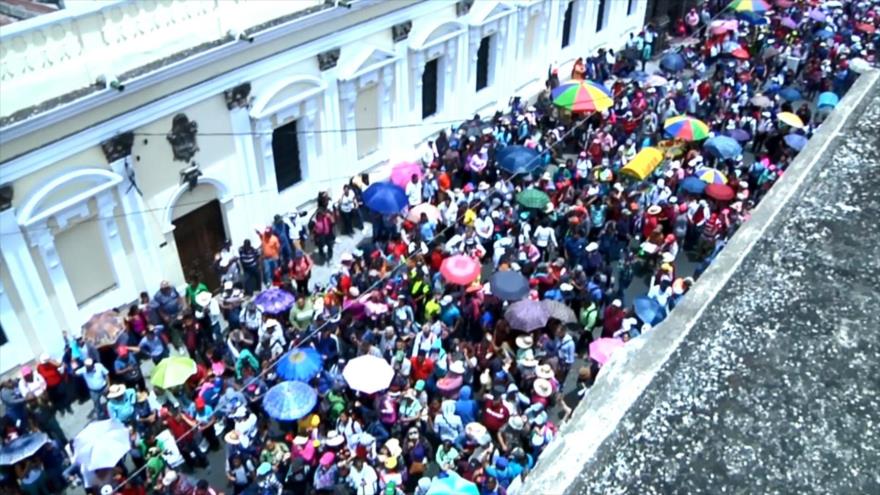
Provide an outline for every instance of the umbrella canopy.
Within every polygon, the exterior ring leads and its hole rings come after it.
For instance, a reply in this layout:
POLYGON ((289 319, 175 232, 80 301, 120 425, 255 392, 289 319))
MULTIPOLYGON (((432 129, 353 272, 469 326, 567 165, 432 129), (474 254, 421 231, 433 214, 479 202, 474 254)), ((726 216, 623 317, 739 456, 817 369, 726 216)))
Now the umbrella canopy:
POLYGON ((116 345, 117 341, 124 331, 125 327, 124 321, 122 315, 115 311, 105 311, 105 312, 93 315, 83 326, 83 337, 84 341, 98 347, 110 345, 116 345))
POLYGON ((649 77, 648 73, 641 71, 631 71, 628 76, 631 80, 638 82, 645 82, 649 77))
POLYGON ((664 123, 665 132, 669 137, 681 139, 687 141, 698 141, 709 137, 709 128, 703 121, 689 116, 678 116, 667 119, 664 123))
POLYGON ((678 72, 685 68, 686 64, 682 55, 677 52, 671 52, 664 55, 661 59, 659 64, 662 69, 668 72, 678 72))
POLYGON ((826 40, 833 37, 834 36, 834 32, 826 28, 823 28, 815 33, 814 35, 818 38, 822 40, 826 40))
POLYGON ((792 87, 785 87, 778 92, 779 96, 787 101, 792 102, 802 99, 801 93, 796 89, 792 87))
POLYGON ((801 151, 807 144, 808 140, 805 136, 798 134, 791 133, 785 136, 784 139, 785 144, 791 148, 797 151, 801 151))
POLYGON ((481 270, 481 264, 471 256, 463 255, 453 255, 444 259, 440 268, 440 273, 447 282, 459 285, 467 285, 471 283, 479 277, 481 270))
POLYGON ((654 299, 646 296, 639 296, 633 302, 634 312, 642 321, 651 325, 655 325, 661 321, 664 315, 663 307, 654 299))
POLYGON ((621 174, 631 177, 637 180, 643 180, 650 175, 664 158, 663 154, 659 149, 652 147, 645 147, 637 153, 637 155, 624 166, 620 171, 621 174))
POLYGON ((731 187, 725 184, 720 184, 715 183, 711 184, 708 184, 705 190, 705 195, 718 201, 731 201, 735 196, 735 192, 731 187))
POLYGON ((647 78, 646 83, 648 86, 655 87, 663 86, 669 83, 667 79, 657 74, 654 74, 647 78))
POLYGON ((775 0, 775 5, 780 8, 785 9, 790 8, 793 4, 793 0, 775 0))
POLYGON ((317 393, 310 385, 297 381, 285 381, 275 385, 267 391, 262 401, 263 408, 271 418, 282 421, 295 421, 307 415, 314 409, 317 402, 317 393))
POLYGON ((426 495, 480 495, 480 491, 476 484, 465 479, 453 471, 448 471, 434 478, 429 487, 426 495))
POLYGON ((751 135, 746 131, 742 129, 733 129, 725 131, 725 135, 735 140, 739 143, 743 143, 748 141, 751 139, 751 135))
POLYGON ((73 439, 74 461, 87 471, 93 471, 101 469, 114 467, 131 449, 131 442, 128 429, 124 424, 114 419, 95 421, 90 423, 73 439))
POLYGON ((585 81, 576 81, 560 85, 552 91, 551 96, 554 104, 562 108, 575 112, 601 112, 608 109, 613 105, 614 101, 610 91, 603 84, 587 80, 585 81))
POLYGON ((797 22, 795 21, 790 17, 785 17, 781 19, 780 24, 782 26, 789 29, 796 29, 797 27, 797 22))
POLYGON ((544 327, 550 317, 550 313, 547 309, 541 302, 528 299, 516 302, 510 305, 505 312, 504 317, 513 329, 526 332, 530 332, 544 327))
POLYGON ((721 159, 731 159, 742 154, 742 148, 736 140, 727 136, 715 136, 705 141, 704 148, 709 154, 721 159))
POLYGON ((11 441, 0 447, 0 466, 13 465, 33 455, 45 444, 49 441, 48 435, 42 432, 38 432, 18 437, 11 441))
POLYGON ((822 108, 832 108, 836 107, 839 102, 839 96, 832 92, 824 92, 819 95, 817 101, 817 107, 822 108))
POLYGON ((757 25, 765 25, 770 23, 767 17, 765 17, 763 13, 751 12, 745 11, 747 12, 737 12, 737 18, 750 24, 757 25))
POLYGON ((412 162, 402 162, 394 166, 391 172, 391 182, 396 185, 402 188, 406 187, 407 183, 411 182, 413 174, 421 179, 424 175, 421 164, 414 161, 412 162))
POLYGON ((279 360, 276 365, 276 370, 278 375, 285 380, 291 380, 307 382, 319 374, 322 369, 323 363, 323 359, 320 353, 312 347, 303 347, 301 348, 294 348, 279 360))
POLYGON ((600 338, 593 341, 589 344, 589 357, 601 365, 606 364, 613 354, 615 352, 626 344, 620 339, 616 338, 600 338))
POLYGON ((430 222, 437 222, 440 218, 441 215, 439 209, 435 206, 427 202, 418 205, 410 209, 407 214, 407 220, 416 223, 421 222, 421 216, 424 212, 430 222))
POLYGON ((544 305, 551 317, 556 319, 565 324, 578 322, 574 311, 567 305, 561 301, 551 300, 547 300, 542 300, 540 304, 544 305))
POLYGON ((749 12, 761 14, 765 13, 771 8, 765 0, 734 0, 730 5, 731 8, 737 12, 749 12))
POLYGON ((262 292, 255 297, 253 301, 264 313, 275 315, 283 313, 293 307, 295 300, 295 296, 288 292, 277 287, 273 287, 262 292))
POLYGON ((493 295, 502 300, 509 301, 518 301, 529 295, 529 282, 520 272, 509 270, 494 273, 490 280, 490 287, 493 295))
MULTIPOLYGON (((826 20, 827 16, 825 13, 818 9, 811 9, 808 15, 809 18, 816 21, 823 22, 826 20)), ((831 37, 834 34, 829 31, 825 30, 827 32, 831 33, 831 37)))
POLYGON ((517 194, 516 199, 517 202, 524 207, 543 210, 550 201, 549 197, 545 192, 532 188, 528 188, 517 194))
POLYGON ((371 355, 363 355, 349 361, 343 370, 343 377, 350 388, 357 391, 367 394, 375 393, 388 388, 394 376, 394 370, 388 362, 381 358, 371 355))
POLYGON ((712 168, 704 167, 696 170, 695 175, 701 180, 709 184, 725 184, 728 182, 726 176, 721 172, 712 168))
POLYGON ((759 94, 754 96, 749 100, 752 105, 762 108, 766 108, 772 106, 773 104, 772 100, 763 94, 759 94))
POLYGON ((159 388, 166 389, 182 385, 194 374, 197 372, 197 365, 191 358, 184 356, 170 356, 160 361, 154 369, 150 381, 151 383, 159 388))
POLYGON ((729 53, 733 57, 742 60, 748 60, 751 56, 747 50, 740 46, 727 53, 729 53))
POLYGON ((856 30, 869 34, 875 33, 876 27, 872 24, 861 22, 855 25, 856 30))
POLYGON ((496 164, 502 169, 512 174, 525 174, 530 173, 541 166, 540 154, 536 149, 518 145, 506 146, 497 151, 495 157, 496 164))
POLYGON ((710 23, 709 29, 712 34, 718 35, 723 34, 729 32, 733 32, 737 31, 738 27, 738 21, 731 19, 718 19, 720 20, 715 20, 710 23))
POLYGON ((408 204, 407 198, 404 189, 392 183, 384 182, 371 184, 364 192, 363 195, 364 204, 369 208, 375 212, 388 215, 400 213, 408 204))
POLYGON ((781 122, 789 126, 800 129, 806 127, 800 117, 793 113, 789 112, 781 112, 777 115, 777 119, 781 122))
POLYGON ((692 194, 702 194, 708 184, 696 176, 691 175, 685 178, 680 184, 680 188, 686 192, 692 194))

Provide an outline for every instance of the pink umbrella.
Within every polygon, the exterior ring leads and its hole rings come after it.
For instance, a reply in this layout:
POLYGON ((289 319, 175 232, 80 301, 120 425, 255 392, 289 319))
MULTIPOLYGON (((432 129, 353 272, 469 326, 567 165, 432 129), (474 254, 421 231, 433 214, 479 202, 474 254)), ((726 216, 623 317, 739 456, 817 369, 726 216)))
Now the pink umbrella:
POLYGON ((398 186, 405 189, 407 184, 412 181, 412 175, 417 175, 420 179, 424 176, 422 169, 421 164, 417 162, 401 162, 394 166, 391 173, 391 181, 398 186))
POLYGON ((784 27, 790 29, 796 29, 797 27, 797 22, 795 21, 790 17, 785 17, 781 19, 780 24, 784 27))
POLYGON ((443 260, 440 271, 445 280, 450 283, 460 285, 469 285, 481 274, 481 266, 479 262, 470 256, 462 255, 453 255, 443 260))
POLYGON ((625 343, 621 339, 615 338, 602 338, 595 340, 589 344, 589 357, 601 365, 604 365, 611 357, 616 350, 623 347, 625 343))
POLYGON ((713 34, 717 35, 722 34, 728 32, 735 32, 738 28, 738 21, 734 20, 715 20, 710 25, 710 30, 713 34))
POLYGON ((407 215, 408 220, 414 223, 418 223, 421 219, 421 215, 424 213, 430 222, 437 222, 440 218, 440 212, 437 207, 429 203, 422 203, 410 209, 407 215))

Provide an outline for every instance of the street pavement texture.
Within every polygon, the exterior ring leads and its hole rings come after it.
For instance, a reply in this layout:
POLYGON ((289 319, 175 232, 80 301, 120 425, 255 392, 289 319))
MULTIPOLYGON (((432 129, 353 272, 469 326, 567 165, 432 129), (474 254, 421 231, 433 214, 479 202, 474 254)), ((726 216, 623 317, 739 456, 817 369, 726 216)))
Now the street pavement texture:
POLYGON ((880 493, 880 341, 880 259, 876 254, 880 238, 876 223, 880 215, 880 89, 876 83, 872 89, 803 185, 761 238, 661 370, 586 464, 567 494, 763 493, 820 493, 849 494, 880 493))

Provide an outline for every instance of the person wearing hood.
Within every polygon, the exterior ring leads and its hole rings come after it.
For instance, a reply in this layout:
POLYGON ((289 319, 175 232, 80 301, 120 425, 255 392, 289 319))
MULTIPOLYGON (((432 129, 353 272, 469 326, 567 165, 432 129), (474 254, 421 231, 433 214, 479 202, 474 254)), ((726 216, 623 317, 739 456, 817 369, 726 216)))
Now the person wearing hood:
POLYGON ((463 444, 464 436, 464 423, 461 417, 455 413, 456 407, 456 402, 452 400, 444 400, 441 404, 441 411, 434 417, 434 432, 444 441, 450 441, 459 447, 463 444))
POLYGON ((461 419, 462 423, 467 424, 477 421, 479 410, 479 406, 476 400, 473 400, 472 395, 472 389, 470 385, 463 385, 459 392, 459 397, 457 401, 455 401, 455 414, 461 419))

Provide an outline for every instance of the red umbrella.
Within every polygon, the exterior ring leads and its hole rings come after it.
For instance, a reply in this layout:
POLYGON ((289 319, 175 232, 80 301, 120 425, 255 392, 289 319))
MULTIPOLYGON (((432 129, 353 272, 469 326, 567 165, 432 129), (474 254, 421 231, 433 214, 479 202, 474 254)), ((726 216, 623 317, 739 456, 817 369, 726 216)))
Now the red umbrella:
POLYGON ((862 22, 863 23, 857 23, 854 27, 858 30, 869 34, 873 34, 876 30, 875 26, 871 24, 862 22))
POLYGON ((735 192, 729 185, 714 183, 708 185, 704 191, 707 196, 718 201, 731 201, 735 196, 735 192))
POLYGON ((750 58, 750 54, 748 52, 745 48, 739 47, 730 52, 731 55, 737 59, 746 60, 750 58))
POLYGON ((469 285, 480 276, 481 270, 481 266, 479 262, 470 256, 460 255, 453 255, 443 260, 440 271, 445 280, 450 283, 460 285, 469 285))

